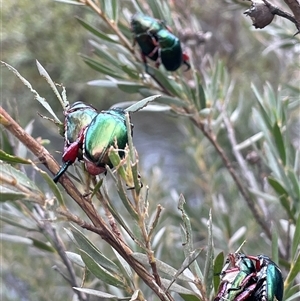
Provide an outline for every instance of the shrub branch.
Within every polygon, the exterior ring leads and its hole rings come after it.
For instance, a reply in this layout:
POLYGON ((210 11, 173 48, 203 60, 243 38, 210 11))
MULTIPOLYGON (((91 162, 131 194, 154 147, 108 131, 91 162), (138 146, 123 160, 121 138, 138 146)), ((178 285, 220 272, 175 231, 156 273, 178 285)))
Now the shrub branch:
MULTIPOLYGON (((128 263, 139 276, 156 294, 161 301, 173 301, 173 297, 165 295, 163 288, 157 285, 153 276, 146 270, 144 266, 131 255, 133 252, 126 243, 122 240, 114 233, 112 231, 95 209, 92 203, 87 201, 67 175, 64 174, 59 181, 66 191, 82 209, 91 221, 93 223, 88 223, 77 216, 68 211, 67 207, 62 207, 58 208, 58 212, 68 218, 69 221, 72 221, 80 226, 97 234, 117 251, 128 263)), ((59 171, 59 165, 50 153, 39 143, 31 136, 25 132, 23 128, 0 106, 0 118, 1 124, 29 149, 50 172, 54 175, 59 171)))

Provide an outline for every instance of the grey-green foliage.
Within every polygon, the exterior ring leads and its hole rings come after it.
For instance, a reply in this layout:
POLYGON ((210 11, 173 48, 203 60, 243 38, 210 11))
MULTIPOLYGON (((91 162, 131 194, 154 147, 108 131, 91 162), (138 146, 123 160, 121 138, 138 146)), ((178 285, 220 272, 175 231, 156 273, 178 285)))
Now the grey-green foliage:
MULTIPOLYGON (((163 111, 167 108, 178 119, 178 127, 187 138, 184 147, 190 172, 181 176, 188 190, 196 186, 200 192, 197 196, 196 206, 192 204, 192 195, 186 201, 179 191, 168 192, 164 188, 164 178, 171 175, 161 175, 162 181, 158 181, 160 166, 153 168, 153 175, 143 175, 142 180, 144 186, 139 193, 138 204, 133 203, 138 199, 130 197, 124 183, 138 183, 137 166, 130 164, 135 161, 129 155, 124 167, 120 167, 117 174, 110 173, 112 181, 104 185, 100 182, 101 197, 94 191, 92 196, 111 212, 126 238, 126 242, 135 253, 133 257, 149 268, 149 246, 145 245, 145 232, 152 235, 152 244, 159 274, 165 287, 176 280, 169 290, 179 294, 185 300, 199 299, 204 293, 194 285, 190 285, 191 280, 204 284, 208 300, 213 298, 218 282, 214 274, 219 271, 221 254, 236 250, 243 240, 248 239, 243 252, 253 255, 264 253, 272 257, 282 268, 285 281, 285 297, 296 297, 298 287, 300 226, 299 207, 299 137, 295 136, 295 129, 298 125, 297 114, 299 107, 299 89, 295 86, 299 76, 289 77, 286 70, 295 75, 294 62, 297 54, 291 43, 282 53, 277 49, 272 53, 269 45, 267 58, 255 51, 248 54, 249 45, 239 45, 246 48, 241 53, 245 60, 234 60, 245 67, 256 60, 266 65, 252 66, 243 73, 243 68, 231 66, 230 58, 205 55, 199 64, 198 52, 191 46, 192 71, 185 73, 181 69, 171 75, 162 68, 149 67, 150 76, 144 74, 144 67, 139 58, 138 49, 131 51, 132 36, 129 30, 130 16, 137 8, 158 18, 166 17, 168 24, 174 15, 174 28, 202 28, 200 23, 192 12, 189 18, 179 18, 178 1, 171 10, 167 1, 150 0, 146 8, 144 1, 132 1, 132 7, 127 7, 118 1, 100 1, 103 15, 100 29, 84 19, 77 20, 88 31, 93 34, 89 42, 95 50, 93 55, 81 54, 84 62, 102 75, 101 79, 93 80, 89 84, 100 88, 118 89, 124 93, 139 93, 139 99, 160 93, 156 106, 163 111), (253 208, 259 209, 260 216, 267 225, 272 224, 271 237, 258 224, 257 217, 253 215, 253 208), (232 178, 232 168, 246 192, 246 197, 242 195, 236 179, 232 178), (280 62, 280 67, 271 65, 270 69, 263 73, 270 63, 270 56, 280 62), (167 208, 158 218, 158 204, 167 208), (274 71, 278 78, 272 77, 269 84, 266 79, 274 71), (113 28, 107 25, 112 19, 117 26, 113 28), (218 259, 213 267, 214 256, 218 259), (176 208, 178 202, 180 211, 176 208)), ((76 288, 84 293, 110 299, 150 296, 152 292, 141 282, 134 282, 133 270, 107 246, 99 242, 98 237, 72 229, 74 245, 68 244, 70 260, 80 267, 76 274, 85 280, 85 289, 76 288)), ((2 218, 4 222, 25 231, 41 231, 36 228, 35 218, 26 216, 26 210, 35 212, 23 193, 19 194, 22 187, 14 187, 14 197, 9 197, 13 203, 15 196, 27 206, 4 204, 2 218)), ((271 43, 271 38, 281 37, 282 33, 270 30, 264 33, 251 33, 243 28, 240 20, 240 34, 249 37, 258 46, 255 35, 266 44, 271 43)), ((20 159, 3 156, 1 160, 13 163, 20 164, 20 159)), ((59 201, 62 197, 50 184, 44 191, 51 190, 59 201)), ((50 221, 55 208, 51 206, 44 209, 50 221)), ((51 236, 45 234, 45 241, 55 246, 51 236)), ((112 153, 116 167, 120 164, 119 157, 112 153)), ((15 170, 11 176, 22 186, 15 170)), ((186 11, 193 11, 193 4, 188 4, 186 11)), ((64 207, 66 202, 60 202, 54 206, 64 207)), ((48 201, 47 192, 40 199, 48 201)), ((99 212, 105 217, 103 209, 99 205, 99 212)), ((228 24, 232 25, 232 20, 228 14, 228 24)))

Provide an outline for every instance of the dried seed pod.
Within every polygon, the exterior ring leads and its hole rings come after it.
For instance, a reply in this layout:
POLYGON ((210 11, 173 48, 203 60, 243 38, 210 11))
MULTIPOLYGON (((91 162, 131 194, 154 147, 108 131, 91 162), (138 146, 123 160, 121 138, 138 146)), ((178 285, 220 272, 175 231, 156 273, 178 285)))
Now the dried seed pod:
POLYGON ((256 2, 252 1, 252 4, 250 8, 244 12, 244 13, 252 19, 253 25, 255 28, 263 28, 271 23, 275 15, 271 13, 270 9, 266 6, 264 2, 258 1, 260 2, 256 2))

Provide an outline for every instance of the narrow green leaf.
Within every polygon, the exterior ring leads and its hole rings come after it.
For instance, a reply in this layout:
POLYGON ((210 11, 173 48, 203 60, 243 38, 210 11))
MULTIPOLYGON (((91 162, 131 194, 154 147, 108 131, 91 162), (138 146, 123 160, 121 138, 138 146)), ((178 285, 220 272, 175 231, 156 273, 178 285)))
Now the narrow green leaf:
POLYGON ((105 33, 102 32, 98 29, 88 23, 82 19, 78 17, 76 17, 76 18, 81 25, 90 32, 100 38, 108 42, 113 43, 119 44, 118 43, 120 42, 117 40, 115 40, 111 38, 105 33))
POLYGON ((298 202, 299 204, 300 194, 300 186, 299 177, 297 173, 297 170, 296 172, 293 170, 288 169, 287 171, 287 175, 291 185, 293 189, 293 192, 290 193, 292 196, 294 200, 295 206, 298 202))
POLYGON ((93 40, 89 40, 89 43, 95 48, 94 53, 99 57, 106 62, 111 63, 113 66, 118 68, 119 70, 120 68, 120 63, 116 58, 116 57, 111 55, 110 52, 111 50, 107 47, 100 44, 93 40))
POLYGON ((106 75, 108 75, 117 78, 122 78, 122 75, 115 70, 112 70, 114 69, 108 67, 100 62, 90 58, 84 55, 80 54, 80 55, 83 59, 85 63, 95 70, 106 75))
POLYGON ((33 243, 32 239, 21 236, 14 235, 3 233, 1 233, 1 240, 9 242, 17 243, 21 243, 27 245, 33 245, 33 243))
POLYGON ((52 252, 50 253, 55 253, 56 251, 52 246, 47 243, 41 241, 31 237, 30 238, 32 241, 33 242, 33 246, 34 246, 39 249, 45 251, 52 252))
POLYGON ((220 252, 216 257, 214 261, 214 267, 213 271, 214 275, 213 281, 215 294, 216 293, 217 293, 220 283, 220 274, 222 270, 224 263, 224 252, 220 252))
POLYGON ((83 268, 85 267, 85 265, 80 255, 76 253, 72 252, 66 251, 66 254, 69 259, 74 263, 83 268))
POLYGON ((257 97, 258 101, 257 103, 258 103, 260 110, 260 115, 262 118, 264 122, 266 127, 267 127, 269 131, 272 131, 272 123, 270 118, 263 105, 263 100, 260 94, 256 88, 252 83, 251 86, 251 87, 254 92, 256 97, 257 97))
POLYGON ((214 252, 213 242, 212 223, 212 216, 211 211, 210 209, 209 218, 207 223, 208 233, 208 243, 206 257, 204 270, 203 277, 207 293, 207 295, 210 295, 210 293, 213 287, 213 279, 214 275, 213 274, 213 265, 214 255, 213 250, 214 252))
POLYGON ((264 86, 265 91, 265 95, 268 97, 266 97, 271 105, 271 107, 275 108, 277 109, 275 114, 277 114, 278 111, 279 113, 278 107, 276 107, 278 102, 277 96, 274 91, 274 90, 271 85, 270 82, 267 81, 265 87, 264 86))
POLYGON ((29 196, 27 194, 20 192, 12 190, 6 187, 0 186, 1 191, 0 194, 0 202, 13 201, 27 199, 29 196))
POLYGON ((280 179, 280 180, 287 191, 292 191, 291 184, 289 179, 286 174, 285 168, 280 164, 278 164, 277 151, 273 148, 275 147, 270 140, 269 142, 265 143, 264 147, 265 149, 265 153, 264 157, 266 161, 268 166, 270 167, 273 172, 275 178, 280 179))
POLYGON ((101 298, 108 299, 124 300, 128 300, 131 298, 125 298, 123 297, 119 299, 117 296, 113 295, 100 291, 92 289, 86 288, 73 287, 73 289, 80 291, 88 295, 93 295, 101 298))
MULTIPOLYGON (((56 85, 55 84, 48 73, 42 65, 36 60, 36 64, 39 72, 41 76, 45 78, 48 83, 56 96, 61 104, 63 109, 64 109, 69 106, 69 103, 64 100, 61 96, 57 89, 56 85)), ((52 112, 52 109, 51 110, 52 112)))
MULTIPOLYGON (((181 212, 182 216, 181 216, 183 223, 183 225, 181 229, 182 242, 184 249, 185 256, 189 256, 189 255, 193 250, 193 244, 192 229, 190 219, 188 215, 186 213, 184 209, 185 200, 183 195, 181 194, 180 193, 178 204, 178 208, 181 212)), ((197 263, 198 262, 193 262, 190 268, 193 272, 195 274, 202 280, 203 276, 201 271, 197 263)))
POLYGON ((293 282, 296 276, 298 276, 300 272, 300 251, 297 256, 293 261, 291 264, 290 270, 285 281, 285 287, 290 286, 293 282))
POLYGON ((123 179, 125 182, 126 180, 126 172, 124 166, 120 165, 121 161, 121 159, 118 152, 115 148, 111 147, 111 149, 109 151, 109 158, 113 166, 113 167, 117 167, 118 173, 123 179))
POLYGON ((278 254, 278 235, 276 227, 275 227, 273 223, 272 226, 272 230, 271 228, 272 232, 272 259, 277 265, 279 261, 278 254))
POLYGON ((178 204, 178 208, 181 212, 182 216, 181 217, 183 222, 184 236, 182 237, 182 241, 185 251, 185 255, 188 256, 193 249, 192 230, 189 217, 186 213, 184 209, 185 200, 183 195, 181 194, 179 198, 178 204))
POLYGON ((286 159, 285 146, 281 132, 279 127, 276 121, 273 127, 273 134, 275 141, 276 146, 281 160, 283 165, 285 166, 286 164, 286 159))
POLYGON ((268 181, 269 183, 277 193, 279 196, 283 195, 287 195, 288 197, 288 193, 283 186, 277 179, 270 177, 268 177, 268 181))
POLYGON ((136 81, 140 79, 139 73, 134 69, 131 68, 127 65, 123 65, 124 64, 120 65, 120 66, 124 73, 125 72, 132 80, 136 81))
POLYGON ((82 258, 82 259, 87 267, 94 275, 96 277, 104 282, 104 283, 112 285, 116 287, 126 288, 124 281, 124 279, 119 275, 121 274, 113 274, 109 272, 109 271, 105 269, 94 260, 94 258, 84 251, 80 249, 80 254, 82 258))
POLYGON ((0 161, 1 176, 0 174, 1 177, 5 177, 7 176, 11 178, 17 182, 18 184, 28 188, 33 191, 35 191, 40 194, 42 194, 42 193, 34 182, 29 179, 24 173, 20 171, 8 164, 1 162, 0 161))
POLYGON ((133 274, 130 266, 118 252, 113 248, 112 249, 113 251, 120 263, 121 267, 125 272, 128 277, 126 278, 130 281, 133 281, 134 277, 133 279, 133 274))
MULTIPOLYGON (((182 286, 175 283, 173 283, 169 289, 171 291, 173 291, 180 294, 190 295, 194 295, 196 294, 192 291, 182 286)), ((169 286, 171 281, 168 279, 161 278, 162 285, 165 287, 167 287, 169 286)))
POLYGON ((293 213, 291 209, 290 198, 288 193, 280 182, 275 179, 271 177, 268 177, 268 181, 269 183, 276 192, 278 194, 280 202, 282 206, 286 211, 290 219, 291 218, 294 222, 295 220, 295 218, 293 213))
MULTIPOLYGON (((145 112, 165 112, 170 111, 170 107, 165 105, 158 104, 154 103, 156 104, 147 104, 147 106, 141 109, 145 112)), ((114 105, 109 108, 122 108, 125 110, 129 108, 131 106, 137 104, 137 102, 135 101, 126 101, 122 102, 116 103, 114 105)), ((159 97, 158 100, 160 99, 159 97)))
POLYGON ((60 189, 58 187, 56 183, 54 183, 53 178, 49 176, 49 174, 40 169, 36 167, 36 168, 39 172, 48 185, 51 190, 56 198, 57 198, 59 205, 65 207, 64 199, 60 189))
POLYGON ((71 224, 72 228, 71 231, 80 249, 93 258, 94 261, 98 264, 115 273, 119 273, 120 271, 116 264, 109 259, 101 253, 101 252, 84 234, 78 229, 73 225, 71 224))
POLYGON ((300 284, 298 285, 296 285, 285 288, 284 293, 283 300, 284 300, 286 301, 286 300, 297 292, 300 292, 300 284))
POLYGON ((170 287, 183 272, 185 270, 195 261, 200 254, 202 250, 203 249, 196 249, 195 251, 191 252, 191 254, 186 258, 185 259, 181 266, 175 274, 172 279, 169 285, 166 290, 166 291, 169 290, 170 287))
POLYGON ((91 198, 91 200, 100 189, 103 183, 103 178, 101 178, 97 183, 94 188, 92 193, 91 198))
POLYGON ((139 217, 137 213, 127 196, 121 181, 120 177, 118 177, 117 187, 118 191, 118 194, 124 206, 127 210, 131 217, 136 221, 140 220, 139 219, 139 217))
MULTIPOLYGON (((169 276, 172 277, 177 274, 177 270, 173 267, 160 260, 156 259, 156 264, 157 268, 160 272, 164 273, 169 276)), ((141 263, 148 268, 152 268, 151 267, 149 263, 149 259, 147 255, 142 253, 135 252, 130 255, 133 257, 141 263)), ((188 277, 185 273, 183 274, 179 274, 177 278, 180 280, 188 282, 193 282, 194 278, 194 277, 191 273, 191 277, 188 277)))
MULTIPOLYGON (((188 99, 188 102, 196 104, 198 100, 198 97, 196 102, 196 91, 193 87, 192 89, 189 84, 186 80, 183 74, 182 75, 183 71, 181 69, 180 71, 181 75, 179 77, 179 82, 174 82, 174 84, 175 88, 179 91, 181 91, 181 94, 184 99, 188 99)), ((200 108, 199 104, 198 107, 200 108)), ((196 106, 197 108, 197 105, 196 106)))
MULTIPOLYGON (((26 158, 28 153, 28 148, 20 141, 18 141, 18 142, 15 149, 15 155, 21 158, 26 158)), ((33 126, 34 120, 32 120, 28 122, 28 124, 24 127, 24 131, 29 135, 32 136, 33 126)))
POLYGON ((247 228, 244 226, 241 227, 234 232, 230 238, 229 243, 228 241, 228 245, 232 245, 231 246, 236 244, 246 233, 247 232, 247 228))
POLYGON ((5 131, 1 131, 3 132, 0 134, 2 134, 0 140, 1 138, 1 146, 2 150, 0 150, 8 154, 14 154, 14 149, 11 143, 11 142, 8 137, 9 134, 5 131))
POLYGON ((249 189, 249 190, 253 195, 258 196, 270 202, 277 203, 278 201, 278 197, 273 195, 273 194, 262 192, 262 190, 258 189, 249 189))
POLYGON ((138 168, 138 165, 136 161, 135 163, 131 164, 131 168, 132 176, 134 184, 134 188, 137 194, 138 196, 142 187, 142 184, 140 180, 140 176, 138 168))
POLYGON ((51 114, 58 123, 62 123, 60 121, 49 105, 45 98, 41 97, 36 90, 34 90, 29 82, 14 68, 8 64, 4 62, 2 62, 5 66, 17 76, 22 82, 25 86, 27 86, 34 95, 36 100, 38 100, 43 107, 51 114))
POLYGON ((244 141, 238 144, 237 144, 235 148, 238 150, 241 150, 246 148, 252 145, 264 137, 264 136, 263 132, 257 132, 259 133, 252 135, 254 136, 251 136, 244 141))
POLYGON ((152 95, 137 102, 126 109, 125 108, 125 112, 136 112, 142 109, 148 105, 151 102, 160 98, 162 96, 160 95, 152 95))
POLYGON ((132 3, 134 7, 135 11, 140 12, 138 13, 144 14, 142 5, 137 1, 136 0, 132 0, 132 3))
POLYGON ((198 94, 200 105, 200 109, 202 110, 206 108, 206 98, 204 90, 202 85, 201 82, 200 76, 196 77, 198 78, 198 93, 200 94, 198 94))
POLYGON ((186 301, 199 301, 199 300, 201 301, 202 299, 198 299, 200 298, 194 295, 190 295, 180 294, 181 298, 186 301))
POLYGON ((56 2, 62 2, 60 3, 75 5, 79 6, 83 6, 86 5, 82 3, 77 1, 67 0, 53 0, 56 2))
POLYGON ((150 66, 148 66, 149 75, 150 73, 156 81, 169 92, 174 95, 180 98, 181 98, 181 90, 179 90, 177 83, 172 80, 173 79, 168 78, 166 74, 162 73, 158 68, 154 68, 150 66))
POLYGON ((118 21, 119 15, 119 2, 121 1, 117 0, 111 0, 112 6, 112 17, 115 23, 119 22, 118 21))
POLYGON ((293 239, 292 244, 291 253, 292 251, 291 258, 296 258, 297 250, 299 249, 300 243, 300 215, 299 215, 297 220, 295 230, 293 239))
MULTIPOLYGON (((178 98, 172 97, 165 95, 160 95, 162 96, 158 99, 157 100, 158 103, 160 103, 168 105, 172 105, 172 104, 177 106, 182 107, 186 106, 186 103, 182 100, 178 98)), ((144 87, 139 90, 139 93, 143 96, 148 97, 156 94, 160 92, 156 90, 151 90, 144 87)))
POLYGON ((163 95, 159 100, 158 98, 158 102, 163 104, 170 105, 175 105, 181 107, 185 107, 186 105, 187 104, 183 101, 177 98, 167 96, 163 95))
MULTIPOLYGON (((16 217, 12 217, 12 216, 7 214, 7 212, 3 213, 3 212, 1 209, 0 220, 1 220, 6 223, 19 228, 30 232, 31 231, 37 231, 37 229, 32 226, 33 227, 29 227, 28 223, 27 225, 27 220, 18 218, 16 217), (20 223, 15 220, 21 221, 20 223)), ((2 198, 1 196, 0 200, 2 198)))
POLYGON ((102 2, 101 8, 105 15, 106 15, 111 21, 113 17, 111 16, 113 15, 112 8, 112 0, 100 0, 101 4, 102 2))
POLYGON ((110 80, 93 80, 86 83, 91 86, 96 86, 108 88, 117 88, 118 86, 117 87, 117 82, 114 82, 110 80))
POLYGON ((289 301, 298 300, 298 297, 300 297, 300 292, 298 292, 296 293, 289 298, 288 299, 284 299, 285 301, 289 301))
POLYGON ((294 299, 298 296, 300 296, 300 284, 297 284, 289 288, 285 289, 284 293, 284 297, 283 300, 287 301, 296 300, 294 299))
POLYGON ((148 0, 147 2, 151 9, 154 17, 161 20, 165 21, 170 25, 171 25, 173 20, 172 20, 169 7, 165 5, 167 1, 160 1, 152 0, 148 0))
POLYGON ((140 89, 144 87, 144 85, 139 83, 130 82, 122 81, 118 81, 117 84, 118 88, 122 91, 128 93, 138 93, 140 89))

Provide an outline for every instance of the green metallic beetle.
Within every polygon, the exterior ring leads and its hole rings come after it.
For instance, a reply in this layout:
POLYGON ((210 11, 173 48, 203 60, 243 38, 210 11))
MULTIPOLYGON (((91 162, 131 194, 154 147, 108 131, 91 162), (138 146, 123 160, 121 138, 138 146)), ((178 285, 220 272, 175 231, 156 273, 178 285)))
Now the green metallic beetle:
POLYGON ((183 64, 187 65, 187 70, 191 68, 188 62, 188 57, 182 50, 181 44, 179 39, 168 30, 162 29, 156 35, 158 42, 159 48, 159 52, 158 56, 165 69, 169 71, 175 71, 183 64))
POLYGON ((146 57, 147 57, 156 62, 158 58, 158 46, 157 42, 155 38, 155 34, 165 26, 163 22, 159 20, 153 18, 149 16, 144 15, 140 13, 133 14, 131 21, 131 30, 134 34, 134 38, 133 47, 137 43, 141 49, 141 53, 142 59, 145 65, 146 72, 148 72, 147 60, 146 57))
MULTIPOLYGON (((110 147, 118 147, 120 157, 124 157, 124 149, 128 141, 127 130, 125 118, 125 111, 122 109, 115 108, 108 110, 93 114, 91 111, 87 111, 85 116, 84 110, 67 111, 65 121, 67 126, 65 139, 65 148, 63 158, 64 163, 60 170, 55 176, 53 180, 56 183, 69 166, 75 162, 78 157, 79 160, 84 159, 87 172, 92 175, 97 175, 106 172, 106 165, 112 166, 108 156, 110 147), (75 117, 81 116, 84 119, 78 121, 75 117), (72 117, 70 117, 77 112, 79 114, 72 117), (76 125, 71 123, 76 121, 76 125)), ((76 103, 69 109, 76 108, 85 108, 84 104, 80 103, 76 103)))
POLYGON ((167 27, 163 21, 162 21, 140 13, 137 13, 132 16, 131 23, 131 29, 136 36, 140 35, 141 34, 148 34, 153 35, 155 34, 162 29, 167 29, 167 27))
POLYGON ((66 112, 65 115, 65 120, 64 124, 65 128, 65 148, 67 148, 71 143, 75 142, 81 130, 87 126, 98 113, 96 109, 90 105, 88 105, 80 101, 78 101, 73 104, 70 107, 66 112))
MULTIPOLYGON (((252 261, 248 258, 239 256, 239 253, 230 253, 227 258, 226 262, 222 270, 220 275, 221 281, 217 295, 213 301, 225 300, 236 301, 240 301, 244 300, 244 291, 247 287, 251 286, 256 283, 255 272, 255 267, 252 261)), ((247 294, 246 296, 247 300, 251 295, 247 294)))
POLYGON ((93 175, 97 175, 106 171, 105 165, 112 167, 112 163, 110 161, 108 156, 110 147, 119 148, 119 157, 124 157, 124 149, 128 141, 128 136, 125 117, 125 111, 118 108, 100 112, 91 122, 84 133, 83 150, 85 166, 89 174, 93 175))
POLYGON ((64 113, 65 117, 64 126, 64 153, 62 157, 64 163, 59 171, 53 179, 55 183, 58 181, 61 176, 74 161, 69 159, 70 155, 73 159, 74 155, 69 153, 71 149, 79 159, 82 159, 82 152, 80 147, 76 148, 78 145, 77 140, 81 132, 89 125, 92 120, 98 113, 96 109, 90 105, 84 103, 80 101, 77 101, 68 108, 64 113))
POLYGON ((256 286, 253 292, 254 300, 269 301, 273 301, 275 297, 277 301, 282 301, 283 296, 284 288, 283 280, 280 268, 267 256, 262 254, 257 256, 249 256, 243 255, 246 257, 254 261, 255 265, 257 281, 256 286))
POLYGON ((164 22, 142 14, 137 13, 133 15, 131 22, 131 30, 134 34, 134 45, 137 42, 140 48, 143 61, 145 65, 146 72, 148 72, 147 57, 154 61, 157 68, 162 63, 167 71, 175 71, 184 63, 189 69, 190 67, 187 54, 182 51, 180 40, 174 35, 169 27, 164 22))

